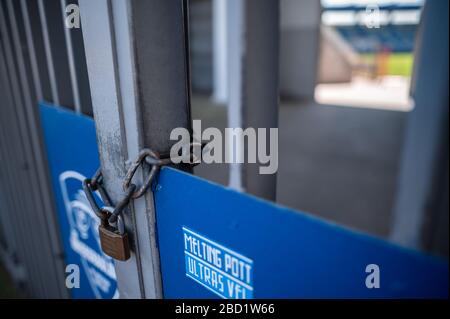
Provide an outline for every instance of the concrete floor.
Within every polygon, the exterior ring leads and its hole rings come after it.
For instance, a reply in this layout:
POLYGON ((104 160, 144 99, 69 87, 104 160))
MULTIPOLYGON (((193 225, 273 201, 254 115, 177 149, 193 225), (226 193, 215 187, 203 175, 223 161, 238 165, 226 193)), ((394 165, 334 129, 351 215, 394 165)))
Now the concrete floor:
MULTIPOLYGON (((313 214, 344 225, 382 237, 388 236, 389 232, 404 127, 407 113, 396 111, 329 106, 312 103, 285 102, 280 105, 279 132, 279 166, 277 188, 277 203, 313 214)), ((193 119, 202 119, 203 129, 212 126, 222 129, 226 126, 226 107, 214 105, 207 96, 194 96, 192 100, 193 119)), ((226 164, 218 164, 210 165, 202 164, 195 168, 195 174, 222 184, 226 185, 228 172, 226 164)))
POLYGON ((355 77, 350 82, 342 83, 322 83, 318 84, 315 90, 315 100, 321 104, 330 104, 346 106, 351 106, 391 110, 406 111, 410 111, 414 105, 410 96, 410 78, 399 76, 383 76, 373 80, 365 77, 355 77))

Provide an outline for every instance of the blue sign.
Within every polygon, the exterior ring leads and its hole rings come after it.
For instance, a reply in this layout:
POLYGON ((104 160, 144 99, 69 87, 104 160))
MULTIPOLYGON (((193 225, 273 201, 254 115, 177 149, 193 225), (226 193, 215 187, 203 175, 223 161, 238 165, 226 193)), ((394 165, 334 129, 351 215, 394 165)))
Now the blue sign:
POLYGON ((186 276, 197 282, 216 294, 220 297, 227 299, 247 299, 253 297, 252 274, 253 261, 246 257, 219 244, 183 226, 184 247, 186 276))
MULTIPOLYGON (((98 231, 99 219, 92 210, 82 189, 82 181, 87 177, 91 177, 99 166, 99 159, 96 142, 94 121, 90 118, 58 107, 42 104, 40 106, 42 124, 53 189, 57 207, 58 217, 63 244, 66 264, 74 264, 78 266, 80 271, 80 287, 70 289, 71 297, 76 298, 115 298, 119 297, 113 260, 101 251, 98 231)), ((97 198, 101 203, 99 194, 96 194, 97 198)))
MULTIPOLYGON (((387 242, 269 202, 237 192, 171 168, 163 168, 157 179, 154 193, 157 218, 157 231, 162 273, 164 297, 169 298, 392 298, 448 298, 448 262, 393 245, 387 242)), ((73 298, 117 298, 118 294, 113 260, 101 252, 97 229, 100 221, 92 211, 82 190, 81 183, 86 176, 92 176, 99 166, 94 123, 90 118, 59 108, 41 104, 41 117, 65 253, 66 263, 79 265, 81 273, 80 288, 71 289, 73 298)))
POLYGON ((158 236, 164 293, 165 298, 410 298, 448 298, 449 268, 445 261, 402 248, 384 241, 322 220, 305 213, 294 211, 263 200, 234 191, 171 168, 163 168, 156 182, 154 195, 156 207, 158 236))

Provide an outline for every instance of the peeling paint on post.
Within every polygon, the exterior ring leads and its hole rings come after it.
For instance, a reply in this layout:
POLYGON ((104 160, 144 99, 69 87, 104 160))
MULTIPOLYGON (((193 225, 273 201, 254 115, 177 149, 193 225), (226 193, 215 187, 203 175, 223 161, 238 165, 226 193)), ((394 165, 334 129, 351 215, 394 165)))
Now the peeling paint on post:
MULTIPOLYGON (((157 0, 126 2, 118 0, 106 1, 96 1, 80 0, 80 7, 88 68, 100 156, 107 190, 115 203, 123 195, 122 182, 126 172, 126 163, 136 157, 142 148, 148 147, 162 154, 168 153, 174 141, 170 141, 170 131, 177 126, 191 129, 190 106, 189 100, 190 96, 187 38, 187 1, 173 1, 157 0)), ((133 250, 131 259, 126 262, 115 262, 121 298, 162 298, 162 288, 158 249, 156 241, 155 213, 152 193, 146 195, 133 201, 130 212, 126 213, 124 218, 127 231, 132 238, 133 250)), ((138 184, 142 182, 142 176, 137 175, 134 181, 138 184)))

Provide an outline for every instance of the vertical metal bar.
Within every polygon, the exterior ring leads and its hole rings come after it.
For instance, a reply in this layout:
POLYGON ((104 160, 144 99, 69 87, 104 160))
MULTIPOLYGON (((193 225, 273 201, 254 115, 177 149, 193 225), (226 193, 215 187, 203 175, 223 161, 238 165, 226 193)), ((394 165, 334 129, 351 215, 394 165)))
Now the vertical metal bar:
MULTIPOLYGON (((170 133, 174 127, 184 127, 191 131, 190 100, 188 30, 188 14, 187 1, 171 1, 154 0, 150 1, 130 3, 129 8, 131 16, 133 35, 135 40, 126 39, 127 43, 134 44, 133 52, 135 57, 131 66, 135 72, 134 78, 136 98, 135 103, 123 104, 123 114, 125 120, 130 117, 135 117, 136 121, 125 127, 129 157, 134 158, 143 147, 148 147, 162 154, 168 154, 174 141, 170 141, 170 133)), ((159 256, 156 240, 156 224, 153 197, 149 193, 144 198, 134 201, 134 208, 139 227, 138 231, 143 233, 144 227, 148 229, 141 238, 141 256, 143 263, 146 298, 162 298, 162 291, 159 264, 159 256), (152 275, 148 276, 151 271, 152 275)), ((120 4, 120 0, 114 0, 113 5, 114 9, 116 4, 120 4)), ((124 88, 122 92, 130 92, 132 88, 124 88)), ((125 12, 118 5, 116 12, 125 12)), ((124 54, 123 62, 129 59, 124 54)), ((124 79, 127 84, 130 80, 124 79)))
MULTIPOLYGON (((25 290, 29 293, 33 292, 35 287, 31 283, 31 281, 26 281, 27 277, 26 273, 20 275, 19 269, 24 268, 24 264, 27 260, 27 257, 31 257, 30 252, 24 240, 25 233, 22 226, 18 216, 18 210, 22 208, 17 199, 17 197, 20 192, 17 188, 17 184, 12 176, 14 170, 11 166, 10 162, 14 157, 14 150, 9 143, 13 139, 10 131, 5 129, 10 125, 6 121, 10 122, 14 120, 5 112, 7 107, 3 105, 0 118, 2 121, 0 124, 0 144, 2 149, 0 157, 1 159, 1 174, 2 178, 1 183, 2 188, 1 190, 4 209, 0 215, 1 215, 7 241, 7 252, 10 264, 14 266, 11 273, 15 281, 21 285, 26 284, 25 290), (9 138, 5 141, 7 134, 9 138), (7 131, 10 133, 6 134, 7 131)), ((10 92, 2 91, 3 103, 9 103, 7 96, 10 92)), ((6 71, 4 68, 3 61, 0 61, 0 69, 6 76, 6 71)), ((6 91, 7 85, 3 75, 0 79, 1 83, 5 84, 3 87, 6 91)), ((0 59, 2 59, 3 52, 0 52, 0 59)))
POLYGON ((19 127, 23 136, 24 155, 28 162, 29 171, 26 172, 28 181, 27 185, 32 203, 30 207, 22 212, 26 221, 30 222, 29 231, 33 236, 29 238, 30 246, 38 253, 35 262, 35 266, 39 272, 40 276, 44 287, 42 295, 52 297, 65 296, 63 265, 61 254, 61 247, 57 230, 53 202, 51 197, 50 184, 46 171, 45 158, 43 152, 42 142, 39 138, 40 134, 38 122, 38 112, 33 87, 29 81, 28 75, 31 71, 30 63, 22 48, 22 43, 26 41, 23 26, 19 25, 16 15, 21 13, 19 2, 7 1, 8 14, 11 27, 12 41, 8 60, 13 61, 12 53, 14 52, 16 69, 10 68, 10 76, 16 78, 13 82, 17 87, 15 91, 16 109, 19 119, 19 127), (13 73, 17 72, 18 76, 13 73))
POLYGON ((216 103, 226 103, 228 100, 228 87, 227 48, 227 17, 229 14, 227 11, 227 0, 213 0, 212 6, 213 8, 213 18, 212 16, 213 24, 213 97, 216 103))
MULTIPOLYGON (((36 240, 39 236, 34 227, 34 217, 28 218, 33 212, 31 207, 35 207, 36 203, 36 190, 30 187, 19 187, 19 190, 27 190, 31 195, 28 201, 28 205, 32 205, 25 208, 25 210, 17 210, 16 213, 20 221, 18 224, 24 227, 24 235, 23 239, 28 249, 33 251, 34 250, 29 243, 36 240)), ((7 47, 13 52, 13 56, 17 59, 11 63, 17 68, 9 70, 12 72, 24 72, 25 65, 19 62, 18 57, 18 49, 21 46, 19 38, 19 28, 17 24, 13 4, 11 1, 7 1, 5 11, 8 15, 9 26, 9 30, 11 38, 11 42, 8 42, 7 47)), ((38 296, 47 296, 44 280, 39 274, 40 266, 38 262, 39 257, 38 253, 34 252, 34 259, 27 258, 27 268, 34 268, 30 271, 30 275, 33 276, 32 282, 35 282, 34 287, 41 286, 37 293, 38 296)), ((24 125, 24 117, 22 105, 16 103, 16 114, 20 113, 19 118, 19 127, 23 145, 27 144, 23 139, 27 139, 27 129, 24 125)), ((24 161, 25 163, 24 167, 16 167, 13 171, 18 172, 22 170, 21 174, 22 178, 20 183, 24 186, 24 182, 30 179, 29 172, 25 169, 31 166, 25 157, 24 161)), ((19 86, 16 91, 22 93, 22 99, 25 89, 19 86)), ((26 150, 24 153, 27 154, 26 150)))
MULTIPOLYGON (((92 106, 91 95, 88 76, 87 69, 85 51, 83 40, 82 29, 81 23, 79 28, 66 29, 66 31, 70 36, 70 41, 72 49, 71 54, 73 61, 73 65, 76 75, 74 79, 77 83, 76 82, 77 89, 77 93, 79 101, 80 112, 91 116, 93 115, 92 106)), ((78 1, 74 0, 70 0, 72 4, 78 4, 78 1)))
MULTIPOLYGON (((3 260, 4 263, 12 266, 8 270, 16 283, 21 286, 27 283, 25 289, 27 293, 31 293, 33 287, 27 279, 27 275, 24 269, 24 254, 27 254, 26 246, 24 244, 24 240, 20 238, 23 233, 18 221, 17 211, 19 208, 14 191, 16 186, 11 177, 10 165, 8 163, 11 159, 11 154, 12 150, 8 147, 9 145, 4 140, 5 133, 4 128, 8 125, 5 123, 0 123, 0 144, 1 150, 0 159, 3 164, 0 173, 1 177, 0 186, 2 206, 1 221, 3 228, 7 247, 1 247, 6 250, 2 252, 2 259, 6 258, 9 260, 3 260)), ((5 120, 12 120, 6 117, 5 113, 1 112, 1 118, 5 120)), ((9 92, 2 92, 4 97, 9 92)), ((0 70, 2 70, 1 62, 0 60, 0 70)), ((4 82, 2 78, 0 83, 4 82)), ((0 59, 2 54, 0 51, 0 59)), ((3 87, 6 89, 6 85, 3 87)))
POLYGON ((0 109, 0 158, 2 165, 0 165, 0 179, 3 209, 1 213, 2 222, 7 242, 7 252, 8 256, 3 256, 10 259, 10 263, 16 264, 12 272, 13 277, 17 281, 21 280, 25 281, 26 277, 18 278, 16 268, 20 268, 20 264, 24 262, 22 254, 26 252, 21 239, 22 229, 18 223, 17 211, 19 207, 17 200, 17 193, 15 193, 17 184, 11 176, 13 172, 10 166, 11 159, 14 158, 14 148, 11 148, 9 143, 13 140, 11 132, 7 134, 8 130, 6 129, 12 120, 7 113, 8 104, 10 99, 10 93, 6 79, 7 74, 6 67, 4 63, 3 46, 0 42, 0 88, 2 88, 2 101, 3 105, 0 109))
POLYGON ((25 263, 29 273, 29 293, 38 296, 45 296, 45 289, 44 284, 39 275, 38 268, 34 266, 34 262, 38 257, 38 252, 29 244, 37 235, 28 218, 24 218, 26 214, 33 210, 33 199, 29 196, 21 198, 19 194, 29 193, 33 196, 33 191, 27 183, 28 179, 27 171, 29 166, 29 162, 26 158, 26 142, 27 138, 24 136, 26 129, 24 125, 23 114, 20 110, 22 103, 18 81, 16 73, 16 65, 10 38, 13 32, 7 25, 10 17, 8 13, 8 22, 3 11, 7 9, 7 2, 2 2, 0 6, 0 28, 2 39, 2 46, 4 51, 7 74, 9 79, 11 96, 6 94, 3 108, 5 109, 7 121, 4 127, 9 136, 6 140, 12 155, 6 164, 11 175, 10 182, 10 187, 15 190, 13 192, 16 197, 14 214, 15 222, 13 227, 20 233, 18 239, 21 243, 22 247, 19 251, 19 258, 25 263), (31 233, 33 238, 29 238, 31 233))
MULTIPOLYGON (((228 88, 229 92, 228 101, 228 127, 233 128, 239 128, 243 126, 242 114, 243 102, 243 58, 245 47, 245 28, 244 21, 245 11, 244 0, 228 0, 227 15, 228 37, 227 41, 228 45, 228 65, 229 69, 228 82, 228 88)), ((227 162, 230 162, 229 170, 229 186, 237 190, 243 190, 243 182, 242 165, 233 161, 233 158, 229 158, 227 162)), ((234 152, 229 153, 235 153, 243 149, 243 145, 236 145, 234 152)), ((227 148, 234 147, 231 145, 226 145, 227 148)), ((229 136, 226 140, 233 141, 229 136)), ((239 144, 239 138, 235 141, 239 144)))
POLYGON ((60 105, 60 100, 58 92, 56 76, 55 71, 54 61, 51 48, 50 42, 49 31, 48 32, 49 27, 47 21, 44 4, 44 0, 38 0, 38 6, 42 31, 44 45, 49 78, 52 96, 51 102, 57 105, 60 105))
MULTIPOLYGON (((3 164, 0 167, 0 233, 0 249, 7 253, 8 255, 12 255, 17 249, 17 245, 12 227, 6 227, 6 225, 13 225, 10 221, 11 219, 12 206, 10 201, 11 197, 10 191, 8 188, 9 182, 6 175, 3 164)), ((6 158, 5 153, 7 149, 4 145, 3 140, 3 130, 0 130, 1 137, 0 138, 0 163, 6 162, 6 158)), ((1 90, 0 91, 2 95, 7 94, 1 90)), ((3 126, 3 122, 0 122, 0 125, 3 126)), ((1 83, 3 83, 2 79, 0 79, 1 83)), ((0 87, 4 87, 3 85, 0 87)), ((0 57, 1 59, 1 52, 0 57)))
POLYGON ((22 13, 24 22, 28 48, 33 68, 33 77, 36 94, 38 100, 52 101, 52 91, 50 78, 47 65, 47 61, 44 42, 44 36, 42 32, 42 25, 41 25, 39 9, 37 1, 33 1, 21 0, 20 4, 22 8, 22 13))
MULTIPOLYGON (((273 0, 269 1, 245 0, 245 48, 243 68, 243 127, 261 128, 266 128, 266 150, 268 151, 271 143, 279 141, 270 141, 270 138, 279 138, 268 134, 271 128, 278 128, 279 76, 279 0, 273 0)), ((276 174, 260 174, 259 169, 261 163, 252 164, 248 163, 244 166, 243 185, 247 192, 270 200, 276 200, 276 174)), ((278 154, 274 151, 272 159, 278 161, 278 154)), ((258 140, 262 138, 258 130, 258 140)))
MULTIPOLYGON (((176 127, 191 128, 189 97, 190 87, 188 79, 189 69, 187 47, 186 2, 157 0, 128 2, 118 0, 108 1, 95 1, 81 0, 80 5, 89 76, 100 155, 106 186, 112 198, 117 200, 122 194, 121 184, 125 175, 126 161, 134 158, 143 147, 149 147, 162 154, 167 154, 174 141, 170 141, 170 131, 176 127)), ((117 262, 116 267, 121 297, 161 298, 163 294, 159 265, 159 255, 156 241, 155 214, 152 194, 148 193, 144 197, 134 200, 130 212, 125 215, 125 224, 134 241, 134 252, 131 259, 125 263, 117 262)))
MULTIPOLYGON (((0 53, 0 70, 2 70, 2 80, 5 85, 5 90, 2 102, 2 112, 0 117, 3 121, 1 128, 1 136, 6 149, 5 157, 6 161, 2 162, 6 173, 7 184, 9 191, 9 198, 11 199, 10 226, 14 229, 14 233, 18 247, 15 257, 16 262, 20 262, 29 266, 35 257, 35 253, 27 243, 27 235, 26 228, 31 226, 23 217, 24 212, 30 208, 29 197, 19 198, 23 192, 23 186, 26 176, 24 169, 26 165, 22 157, 22 138, 18 131, 18 127, 17 118, 14 110, 10 110, 13 106, 13 101, 12 92, 15 90, 10 86, 6 80, 7 76, 12 83, 14 78, 9 76, 11 65, 9 60, 7 64, 3 50, 7 51, 3 43, 0 43, 0 49, 3 49, 0 53)), ((26 292, 32 295, 39 295, 40 284, 35 269, 31 269, 28 277, 29 281, 26 284, 26 292)), ((0 5, 0 29, 4 30, 5 24, 1 23, 3 15, 3 9, 0 5)), ((2 33, 2 38, 4 37, 5 33, 2 33)))
MULTIPOLYGON (((278 73, 279 41, 279 1, 231 0, 228 3, 228 20, 229 76, 229 97, 228 126, 232 128, 266 128, 267 150, 269 145, 269 128, 278 128, 278 73)), ((231 163, 230 168, 230 186, 267 199, 275 200, 276 194, 276 174, 263 175, 259 173, 259 167, 262 163, 250 164, 231 163)), ((244 152, 244 145, 236 145, 236 152, 244 152)))
POLYGON ((41 82, 39 78, 39 71, 37 59, 36 54, 31 27, 30 18, 28 13, 26 0, 21 0, 20 4, 23 18, 24 25, 29 53, 33 79, 34 86, 34 90, 36 95, 36 99, 40 101, 43 99, 43 91, 41 82))
MULTIPOLYGON (((92 92, 92 101, 97 133, 97 138, 103 175, 107 189, 112 200, 117 200, 122 194, 121 180, 126 174, 125 163, 127 156, 123 151, 124 139, 120 113, 121 96, 118 86, 118 74, 116 64, 114 31, 112 22, 110 1, 105 0, 97 1, 81 0, 79 4, 82 23, 84 30, 83 34, 89 78, 92 92)), ((119 289, 121 298, 141 298, 145 296, 142 285, 141 267, 139 257, 139 241, 135 240, 138 235, 133 231, 136 227, 134 216, 127 213, 124 217, 127 231, 131 233, 131 240, 134 244, 134 252, 129 260, 125 262, 116 261, 115 265, 119 289)))
MULTIPOLYGON (((4 195, 0 201, 2 208, 0 216, 1 218, 2 227, 5 236, 8 253, 17 253, 18 247, 17 233, 11 225, 14 225, 13 221, 13 211, 15 207, 13 201, 13 195, 11 189, 10 171, 6 168, 10 155, 11 157, 11 151, 8 147, 7 143, 3 140, 5 136, 4 128, 7 124, 3 121, 9 121, 5 113, 5 105, 0 110, 0 163, 5 163, 0 166, 0 194, 4 195)), ((7 72, 4 63, 3 50, 3 46, 0 40, 0 90, 1 96, 6 97, 9 93, 7 87, 7 83, 5 79, 7 72)))
MULTIPOLYGON (((139 72, 136 69, 136 63, 131 46, 132 44, 131 25, 128 19, 131 14, 130 9, 124 2, 118 1, 112 1, 113 14, 115 33, 115 40, 117 47, 117 65, 120 76, 119 83, 119 87, 122 97, 121 107, 124 126, 124 136, 126 140, 123 152, 127 155, 129 159, 136 157, 142 147, 143 133, 141 125, 142 121, 138 112, 138 92, 136 86, 135 72, 139 72)), ((147 196, 147 200, 143 198, 134 201, 132 212, 134 214, 136 241, 139 248, 139 255, 142 297, 147 298, 160 298, 162 294, 161 281, 159 271, 159 257, 156 246, 154 224, 153 220, 149 220, 149 216, 154 217, 154 212, 153 199, 147 196)), ((134 39, 138 40, 140 37, 134 34, 134 39)), ((143 179, 137 179, 141 183, 143 179)))
POLYGON ((25 18, 22 3, 15 1, 9 0, 14 10, 14 20, 15 28, 19 31, 15 36, 14 41, 20 76, 23 97, 25 102, 22 108, 26 116, 26 122, 32 158, 31 168, 29 175, 32 180, 31 185, 36 190, 35 214, 36 222, 32 224, 38 230, 38 238, 36 245, 46 247, 40 252, 38 261, 43 269, 43 279, 49 292, 48 297, 69 297, 65 284, 64 261, 62 244, 60 236, 55 204, 44 146, 43 135, 41 131, 40 118, 38 106, 39 98, 28 75, 34 72, 33 61, 37 62, 36 50, 31 50, 26 46, 29 42, 25 24, 25 18))
POLYGON ((141 119, 146 146, 162 154, 168 154, 174 141, 169 141, 170 132, 175 127, 191 127, 190 106, 189 68, 186 26, 187 6, 183 0, 171 1, 152 0, 141 2, 137 2, 131 5, 132 20, 134 27, 136 63, 139 67, 136 71, 139 78, 138 87, 139 93, 138 97, 142 112, 141 119))
POLYGON ((64 21, 62 17, 61 0, 40 0, 38 3, 42 27, 47 58, 47 63, 49 67, 49 73, 51 77, 52 88, 54 97, 53 103, 70 108, 74 109, 74 97, 70 75, 71 74, 68 53, 66 45, 65 28, 64 21))
MULTIPOLYGON (((72 41, 71 30, 65 25, 64 30, 65 40, 67 52, 69 69, 73 95, 74 99, 74 108, 77 113, 81 113, 81 106, 80 97, 77 78, 77 72, 75 64, 74 53, 74 49, 72 45, 72 41)), ((60 0, 61 6, 61 14, 63 25, 65 22, 65 18, 66 14, 65 9, 67 5, 67 0, 60 0)))
MULTIPOLYGON (((427 218, 433 216, 431 210, 436 208, 435 188, 440 182, 435 179, 435 171, 443 175, 448 168, 448 160, 441 160, 441 153, 446 152, 448 157, 448 127, 448 93, 449 77, 448 72, 449 62, 448 55, 449 5, 448 1, 426 1, 422 16, 418 42, 420 46, 415 61, 416 78, 414 94, 415 107, 409 115, 405 136, 405 140, 398 183, 398 191, 394 211, 391 239, 403 245, 418 248, 424 248, 424 232, 427 218)), ((448 229, 447 227, 446 244, 448 248, 448 229)))

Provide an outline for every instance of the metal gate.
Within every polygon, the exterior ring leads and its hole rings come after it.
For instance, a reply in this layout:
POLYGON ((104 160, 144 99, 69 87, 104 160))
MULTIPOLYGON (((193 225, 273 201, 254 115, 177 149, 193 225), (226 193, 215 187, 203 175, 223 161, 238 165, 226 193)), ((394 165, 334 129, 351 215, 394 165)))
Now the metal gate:
MULTIPOLYGON (((131 165, 145 147, 167 157, 174 143, 169 137, 173 128, 184 128, 192 132, 189 48, 189 1, 59 0, 20 1, 0 0, 0 90, 2 99, 0 122, 1 177, 0 190, 0 251, 2 259, 15 280, 29 296, 59 298, 198 298, 425 297, 448 297, 448 263, 274 204, 276 192, 276 175, 259 175, 257 164, 230 164, 230 189, 193 177, 191 165, 175 164, 163 168, 145 195, 132 200, 123 211, 123 223, 131 242, 131 257, 126 261, 114 261, 100 251, 97 229, 99 222, 81 191, 84 179, 93 175, 100 165, 106 191, 113 203, 118 203, 124 196, 123 182, 131 165), (67 289, 67 265, 81 266, 83 288, 67 289), (380 289, 369 289, 365 282, 368 272, 381 267, 383 284, 380 289), (67 27, 67 14, 79 10, 81 27, 67 27)), ((278 83, 279 1, 229 0, 227 7, 233 19, 227 39, 230 64, 228 127, 278 128, 278 83)), ((132 182, 142 186, 148 176, 148 171, 139 169, 132 182)), ((429 23, 425 33, 432 33, 436 26, 429 23)), ((430 5, 428 13, 439 11, 439 6, 430 5)), ((429 61, 430 57, 424 52, 419 59, 429 61)))

